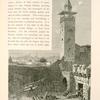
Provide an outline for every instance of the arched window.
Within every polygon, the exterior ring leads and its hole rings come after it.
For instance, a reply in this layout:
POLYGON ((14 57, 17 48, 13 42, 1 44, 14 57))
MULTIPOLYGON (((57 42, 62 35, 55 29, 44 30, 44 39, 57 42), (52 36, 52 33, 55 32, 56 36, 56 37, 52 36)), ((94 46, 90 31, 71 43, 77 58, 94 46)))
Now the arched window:
POLYGON ((67 88, 67 80, 64 76, 63 81, 63 83, 66 88, 67 88))

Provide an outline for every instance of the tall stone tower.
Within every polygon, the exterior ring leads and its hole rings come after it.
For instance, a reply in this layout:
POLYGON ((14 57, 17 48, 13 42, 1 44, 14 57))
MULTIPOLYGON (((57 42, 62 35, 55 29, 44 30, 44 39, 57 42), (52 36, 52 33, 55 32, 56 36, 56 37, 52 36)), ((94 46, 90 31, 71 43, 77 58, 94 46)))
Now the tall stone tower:
POLYGON ((61 50, 61 56, 60 54, 61 60, 60 67, 62 71, 62 74, 67 81, 67 87, 66 89, 70 91, 76 90, 74 89, 75 85, 74 87, 74 81, 72 73, 72 64, 74 63, 75 59, 75 16, 73 16, 77 13, 72 11, 72 6, 70 0, 66 0, 69 1, 64 5, 64 9, 63 11, 59 13, 60 17, 60 34, 61 50))
POLYGON ((63 56, 64 58, 64 60, 70 62, 74 62, 75 56, 75 19, 74 15, 77 13, 72 11, 72 6, 70 0, 68 0, 68 1, 64 6, 64 10, 63 11, 59 13, 60 17, 60 34, 61 40, 60 38, 61 46, 61 56, 60 54, 61 60, 63 56))

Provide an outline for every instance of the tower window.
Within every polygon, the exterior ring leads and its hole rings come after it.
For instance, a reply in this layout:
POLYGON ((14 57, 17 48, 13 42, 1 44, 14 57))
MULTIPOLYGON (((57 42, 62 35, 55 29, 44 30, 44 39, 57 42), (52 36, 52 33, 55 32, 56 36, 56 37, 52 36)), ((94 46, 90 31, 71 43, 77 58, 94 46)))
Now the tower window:
POLYGON ((69 48, 68 50, 69 52, 71 48, 69 48))

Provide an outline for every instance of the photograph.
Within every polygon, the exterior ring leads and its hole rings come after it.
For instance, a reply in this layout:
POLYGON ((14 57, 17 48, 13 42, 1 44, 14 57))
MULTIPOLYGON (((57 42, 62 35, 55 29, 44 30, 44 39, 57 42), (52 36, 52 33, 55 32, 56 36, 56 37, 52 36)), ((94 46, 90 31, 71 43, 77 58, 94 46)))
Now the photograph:
POLYGON ((12 1, 14 0, 9 0, 8 5, 8 49, 8 64, 8 100, 91 100, 91 95, 90 97, 91 91, 91 0, 22 0, 18 0, 12 1))

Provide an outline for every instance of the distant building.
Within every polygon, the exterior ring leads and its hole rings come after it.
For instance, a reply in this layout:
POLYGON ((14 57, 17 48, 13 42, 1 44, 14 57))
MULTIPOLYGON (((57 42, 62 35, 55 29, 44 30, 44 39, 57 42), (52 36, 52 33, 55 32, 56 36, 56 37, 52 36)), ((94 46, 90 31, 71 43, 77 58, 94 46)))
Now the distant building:
POLYGON ((91 46, 89 45, 80 46, 77 44, 75 44, 75 63, 80 64, 86 64, 88 66, 91 62, 91 46))

